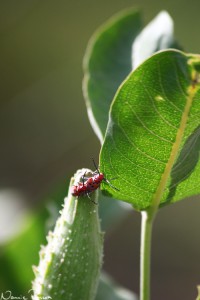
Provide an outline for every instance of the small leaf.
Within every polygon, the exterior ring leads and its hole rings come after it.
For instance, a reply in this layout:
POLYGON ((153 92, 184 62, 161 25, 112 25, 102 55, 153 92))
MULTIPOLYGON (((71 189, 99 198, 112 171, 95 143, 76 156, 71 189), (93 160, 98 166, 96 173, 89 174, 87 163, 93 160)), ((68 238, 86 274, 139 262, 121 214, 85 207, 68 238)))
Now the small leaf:
POLYGON ((118 225, 127 215, 128 212, 133 210, 131 205, 127 203, 119 201, 115 201, 115 200, 104 196, 102 192, 100 191, 98 195, 99 195, 99 214, 101 221, 101 226, 102 230, 108 232, 106 231, 112 230, 114 226, 118 225))
POLYGON ((175 46, 174 33, 174 26, 173 21, 169 14, 165 11, 162 11, 146 26, 136 38, 133 43, 132 50, 132 64, 134 69, 153 54, 158 51, 173 47, 175 46))
POLYGON ((197 297, 196 300, 200 300, 200 284, 198 287, 197 285, 198 295, 197 297))
POLYGON ((152 206, 164 205, 200 193, 200 165, 199 161, 200 109, 199 71, 200 55, 188 55, 176 50, 168 50, 155 54, 136 69, 125 81, 118 91, 112 105, 105 141, 101 153, 100 163, 102 170, 108 178, 116 177, 115 186, 121 191, 117 191, 104 184, 104 189, 115 198, 130 202, 139 210, 147 209, 152 206))
MULTIPOLYGON (((64 298, 70 300, 76 299, 91 300, 95 297, 102 261, 102 234, 99 228, 99 220, 97 210, 97 206, 91 200, 96 202, 97 194, 97 190, 91 194, 91 199, 84 197, 75 198, 69 193, 65 201, 64 207, 60 217, 57 221, 53 233, 50 232, 47 238, 48 242, 47 246, 43 247, 40 252, 40 262, 38 267, 34 269, 36 277, 33 285, 34 299, 41 299, 41 297, 50 297, 54 299, 60 300, 64 298)), ((78 171, 75 176, 75 184, 80 182, 83 174, 90 170, 84 169, 78 171)), ((70 185, 74 184, 73 178, 70 185)))
POLYGON ((94 130, 101 142, 102 142, 105 132, 108 120, 108 114, 111 102, 118 87, 131 70, 131 47, 134 40, 141 28, 141 18, 139 13, 134 10, 127 10, 115 16, 102 26, 92 37, 88 45, 84 59, 84 74, 85 72, 83 88, 86 101, 89 119, 94 130))
POLYGON ((26 294, 31 287, 31 282, 34 278, 33 273, 31 269, 31 265, 38 262, 38 252, 40 248, 40 244, 45 241, 45 221, 48 219, 49 215, 46 208, 43 208, 41 211, 32 213, 33 214, 27 213, 22 231, 6 244, 0 246, 0 275, 1 291, 13 290, 12 291, 13 294, 26 294))
POLYGON ((95 300, 137 300, 137 298, 135 294, 134 294, 130 291, 120 286, 113 281, 107 274, 103 272, 101 275, 97 293, 95 300))

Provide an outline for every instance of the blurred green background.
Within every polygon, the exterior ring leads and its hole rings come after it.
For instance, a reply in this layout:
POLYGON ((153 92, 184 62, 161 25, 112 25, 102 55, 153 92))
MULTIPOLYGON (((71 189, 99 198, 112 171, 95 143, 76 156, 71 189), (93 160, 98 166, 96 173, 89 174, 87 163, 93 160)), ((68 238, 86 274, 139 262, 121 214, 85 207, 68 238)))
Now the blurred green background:
MULTIPOLYGON (((66 194, 69 179, 78 168, 87 167, 92 168, 91 157, 98 159, 100 145, 90 126, 82 94, 82 60, 88 40, 96 29, 113 14, 128 7, 142 8, 145 25, 163 9, 169 12, 175 23, 175 36, 186 52, 200 53, 200 40, 199 36, 200 20, 199 16, 200 2, 196 0, 190 1, 176 0, 172 1, 138 1, 123 0, 99 1, 36 0, 28 1, 23 0, 13 1, 0 0, 0 107, 0 244, 0 293, 9 287, 6 282, 10 282, 10 289, 20 293, 26 289, 24 278, 28 280, 32 272, 30 263, 38 263, 38 244, 43 242, 48 227, 46 223, 53 224, 57 213, 57 208, 66 194), (23 246, 23 241, 13 235, 24 229, 23 237, 29 245, 29 253, 23 246), (21 254, 16 263, 15 255, 18 249, 21 254), (44 207, 44 202, 48 205, 50 215, 44 207), (27 237, 26 228, 30 229, 27 237)), ((199 214, 200 208, 199 198, 197 197, 161 210, 155 225, 152 258, 152 294, 154 299, 179 299, 186 300, 196 298, 196 285, 200 283, 200 240, 199 236, 200 222, 199 214)), ((139 255, 140 215, 132 212, 116 227, 109 230, 106 236, 105 255, 105 269, 124 286, 138 293, 139 287, 139 255)))

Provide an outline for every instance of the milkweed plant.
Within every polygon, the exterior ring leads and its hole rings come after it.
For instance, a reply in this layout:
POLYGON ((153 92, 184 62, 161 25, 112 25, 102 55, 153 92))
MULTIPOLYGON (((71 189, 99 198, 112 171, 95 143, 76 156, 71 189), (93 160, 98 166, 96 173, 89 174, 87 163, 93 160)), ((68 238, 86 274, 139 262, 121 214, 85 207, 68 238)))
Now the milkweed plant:
MULTIPOLYGON (((35 279, 33 283, 34 299, 49 297, 53 299, 81 300, 104 299, 133 300, 138 299, 137 295, 123 288, 118 288, 107 275, 101 272, 103 256, 103 236, 98 211, 104 193, 108 202, 113 198, 113 209, 120 200, 131 204, 134 210, 141 213, 140 295, 139 300, 150 300, 150 266, 152 227, 157 214, 162 207, 200 193, 200 165, 199 161, 200 131, 200 55, 183 52, 173 35, 173 21, 167 12, 161 11, 144 29, 139 11, 129 9, 113 17, 96 31, 90 40, 84 58, 84 70, 83 91, 90 123, 102 145, 99 158, 100 170, 81 169, 72 177, 68 195, 65 199, 63 208, 54 229, 47 237, 47 245, 41 249, 39 266, 34 267, 35 279), (109 180, 115 178, 112 185, 100 178, 100 173, 109 180)), ((200 294, 196 298, 200 299, 200 294)))

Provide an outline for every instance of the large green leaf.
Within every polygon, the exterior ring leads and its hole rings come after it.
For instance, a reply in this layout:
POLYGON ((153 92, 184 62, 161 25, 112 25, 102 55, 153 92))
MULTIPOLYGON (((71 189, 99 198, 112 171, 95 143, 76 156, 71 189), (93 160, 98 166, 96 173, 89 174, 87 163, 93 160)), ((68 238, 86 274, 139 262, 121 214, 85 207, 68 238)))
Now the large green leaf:
POLYGON ((151 206, 161 205, 171 202, 175 202, 183 198, 200 193, 200 166, 199 160, 200 132, 200 104, 199 75, 200 55, 188 55, 176 50, 169 50, 157 53, 142 64, 128 77, 118 91, 112 105, 105 141, 101 153, 100 162, 101 168, 108 178, 117 177, 114 184, 120 191, 115 190, 107 185, 103 186, 113 197, 132 203, 137 210, 146 209, 151 206))
POLYGON ((101 27, 93 36, 89 42, 84 61, 84 70, 85 74, 83 88, 86 101, 89 118, 92 126, 95 132, 101 141, 104 137, 108 119, 108 113, 111 102, 118 87, 125 78, 130 72, 132 67, 131 64, 131 52, 132 44, 134 40, 141 28, 141 19, 140 15, 137 11, 129 9, 115 16, 101 27))

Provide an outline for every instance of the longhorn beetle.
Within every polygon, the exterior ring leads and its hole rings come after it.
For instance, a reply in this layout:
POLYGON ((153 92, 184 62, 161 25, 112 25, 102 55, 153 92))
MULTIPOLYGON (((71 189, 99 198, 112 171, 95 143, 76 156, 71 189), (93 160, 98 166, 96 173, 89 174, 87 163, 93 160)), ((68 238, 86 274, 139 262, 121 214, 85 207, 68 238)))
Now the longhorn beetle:
MULTIPOLYGON (((91 177, 85 177, 86 173, 86 171, 82 177, 82 182, 79 182, 78 185, 73 185, 71 189, 71 194, 78 197, 86 195, 87 195, 90 199, 89 194, 99 188, 101 184, 103 181, 105 182, 114 189, 118 191, 120 190, 118 189, 111 184, 105 177, 103 173, 100 173, 100 171, 95 162, 94 159, 92 159, 94 166, 96 170, 95 171, 91 177)), ((114 179, 113 177, 112 181, 114 179)))

